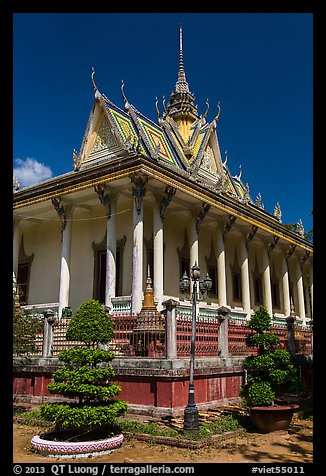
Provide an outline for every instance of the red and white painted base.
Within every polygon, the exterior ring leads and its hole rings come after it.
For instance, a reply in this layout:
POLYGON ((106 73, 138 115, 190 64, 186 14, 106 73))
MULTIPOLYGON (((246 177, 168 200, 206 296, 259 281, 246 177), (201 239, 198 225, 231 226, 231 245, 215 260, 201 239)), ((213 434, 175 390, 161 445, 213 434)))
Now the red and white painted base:
POLYGON ((109 453, 121 446, 124 438, 122 434, 109 438, 97 440, 76 442, 47 440, 37 435, 32 438, 31 443, 33 448, 39 453, 46 456, 63 457, 69 457, 73 458, 78 457, 87 457, 91 455, 104 454, 109 453))

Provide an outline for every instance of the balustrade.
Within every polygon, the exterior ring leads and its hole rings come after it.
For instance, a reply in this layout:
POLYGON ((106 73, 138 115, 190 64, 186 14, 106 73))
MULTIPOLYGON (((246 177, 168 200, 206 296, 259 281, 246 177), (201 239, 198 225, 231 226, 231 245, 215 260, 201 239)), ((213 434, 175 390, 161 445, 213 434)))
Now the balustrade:
MULTIPOLYGON (((177 357, 189 357, 190 351, 192 310, 188 303, 175 305, 175 327, 171 335, 166 327, 167 321, 164 312, 155 314, 142 314, 141 321, 137 318, 139 314, 132 314, 130 297, 112 298, 113 310, 110 316, 114 324, 114 336, 108 347, 116 356, 131 357, 166 357, 167 339, 174 339, 177 357), (118 312, 121 308, 124 311, 118 312)), ((209 309, 205 307, 199 309, 196 321, 196 356, 218 357, 219 353, 219 335, 220 323, 216 309, 209 309)), ((44 317, 44 312, 50 309, 54 311, 54 321, 52 325, 52 341, 45 351, 48 353, 47 357, 57 357, 61 350, 80 345, 80 343, 66 340, 66 333, 70 320, 69 318, 57 319, 57 303, 31 306, 21 306, 35 317, 44 317)), ((248 356, 254 351, 246 346, 245 340, 250 331, 247 325, 248 321, 240 314, 233 311, 229 314, 228 324, 227 347, 229 356, 248 356)), ((312 353, 312 327, 295 324, 295 353, 308 355, 312 353)), ((281 339, 278 348, 287 349, 288 343, 288 330, 286 324, 274 323, 270 332, 275 333, 281 339)), ((32 354, 35 356, 43 356, 45 334, 41 332, 36 335, 37 351, 32 354)))

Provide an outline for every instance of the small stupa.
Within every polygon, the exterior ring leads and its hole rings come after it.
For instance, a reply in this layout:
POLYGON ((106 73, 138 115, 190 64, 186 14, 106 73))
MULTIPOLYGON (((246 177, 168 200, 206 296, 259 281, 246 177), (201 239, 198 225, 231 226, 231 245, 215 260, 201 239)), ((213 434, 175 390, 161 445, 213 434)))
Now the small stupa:
POLYGON ((148 265, 148 270, 146 282, 146 288, 144 294, 144 299, 141 311, 138 313, 136 325, 133 330, 132 340, 136 355, 141 356, 158 356, 163 355, 164 347, 165 335, 164 318, 157 309, 154 299, 154 293, 152 285, 152 281, 150 275, 150 270, 148 265))

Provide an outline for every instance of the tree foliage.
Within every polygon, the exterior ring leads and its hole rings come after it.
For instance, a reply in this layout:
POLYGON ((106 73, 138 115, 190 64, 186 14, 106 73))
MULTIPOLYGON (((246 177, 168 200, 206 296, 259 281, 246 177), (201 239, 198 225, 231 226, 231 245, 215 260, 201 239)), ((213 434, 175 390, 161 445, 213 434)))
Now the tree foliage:
POLYGON ((23 355, 36 352, 38 350, 36 344, 36 335, 42 331, 43 327, 43 322, 41 319, 30 316, 28 313, 23 311, 20 306, 18 292, 14 287, 13 300, 13 353, 16 355, 23 355))
POLYGON ((272 324, 271 318, 267 310, 261 305, 250 320, 248 326, 252 332, 246 337, 246 345, 250 348, 257 348, 257 355, 251 355, 245 358, 242 365, 247 372, 247 382, 241 387, 240 394, 249 406, 264 406, 273 404, 275 397, 281 395, 297 391, 300 387, 297 369, 292 363, 291 354, 286 350, 275 348, 279 342, 279 338, 275 334, 265 332, 271 330, 272 324))
POLYGON ((72 318, 66 334, 67 340, 80 341, 84 342, 85 346, 90 347, 98 347, 98 344, 104 344, 108 342, 112 339, 114 331, 113 324, 100 302, 96 300, 90 300, 83 303, 77 310, 75 314, 72 318))
POLYGON ((98 347, 102 344, 106 344, 113 338, 113 324, 100 303, 95 300, 89 300, 80 306, 71 320, 66 333, 67 340, 79 341, 83 343, 82 347, 63 350, 58 356, 64 365, 53 374, 53 382, 48 385, 48 391, 74 400, 70 403, 51 403, 40 406, 43 418, 55 422, 57 429, 74 429, 84 431, 94 430, 109 425, 113 426, 116 418, 127 411, 126 403, 116 398, 121 391, 121 387, 114 382, 115 372, 111 364, 114 357, 112 352, 98 347))

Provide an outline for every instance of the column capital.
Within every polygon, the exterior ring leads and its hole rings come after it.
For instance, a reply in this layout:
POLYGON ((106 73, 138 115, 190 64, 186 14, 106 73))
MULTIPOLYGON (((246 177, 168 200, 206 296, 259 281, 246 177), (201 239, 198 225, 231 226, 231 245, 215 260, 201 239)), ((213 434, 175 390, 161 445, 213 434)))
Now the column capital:
POLYGON ((229 316, 228 315, 230 311, 230 309, 224 306, 222 306, 218 308, 217 311, 218 316, 221 317, 225 318, 229 316))
POLYGON ((165 306, 168 311, 170 311, 178 305, 180 304, 179 301, 177 301, 172 298, 171 298, 167 300, 163 302, 162 301, 162 306, 165 306))

